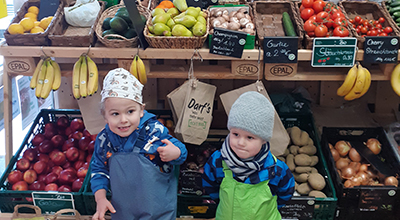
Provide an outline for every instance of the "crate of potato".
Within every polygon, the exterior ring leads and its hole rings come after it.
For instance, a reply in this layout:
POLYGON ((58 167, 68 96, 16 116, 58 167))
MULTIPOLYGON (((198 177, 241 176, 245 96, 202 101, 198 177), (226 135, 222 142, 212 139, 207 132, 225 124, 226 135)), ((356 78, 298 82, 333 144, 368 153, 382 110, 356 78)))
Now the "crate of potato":
POLYGON ((342 128, 328 127, 323 127, 321 143, 324 155, 328 162, 329 169, 338 197, 338 212, 340 217, 349 216, 354 213, 360 218, 396 219, 393 217, 399 215, 400 198, 398 184, 400 172, 400 163, 394 148, 390 143, 382 127, 362 128, 356 128, 346 127, 342 128))
MULTIPOLYGON (((278 158, 286 163, 294 176, 296 183, 296 191, 294 197, 292 198, 293 202, 301 200, 306 201, 310 197, 315 197, 314 210, 312 214, 312 219, 334 219, 337 200, 336 192, 333 185, 328 169, 327 164, 323 156, 315 126, 313 116, 310 114, 287 114, 279 113, 281 119, 286 128, 291 140, 290 144, 283 155, 278 156, 278 158)), ((295 216, 281 216, 289 218, 295 216)))

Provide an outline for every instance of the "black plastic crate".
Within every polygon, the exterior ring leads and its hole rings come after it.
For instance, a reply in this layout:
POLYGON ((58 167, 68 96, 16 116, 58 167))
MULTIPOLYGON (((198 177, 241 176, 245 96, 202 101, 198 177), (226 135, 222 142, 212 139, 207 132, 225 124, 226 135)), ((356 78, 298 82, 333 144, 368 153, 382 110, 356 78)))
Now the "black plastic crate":
POLYGON ((353 142, 359 142, 364 143, 370 138, 377 138, 382 145, 381 152, 376 156, 397 174, 400 174, 400 164, 398 160, 398 156, 395 152, 386 135, 382 127, 360 128, 362 127, 324 127, 321 142, 323 152, 328 163, 329 170, 338 196, 338 204, 337 219, 353 219, 356 217, 360 219, 398 219, 400 212, 399 213, 400 203, 399 188, 394 186, 357 186, 350 188, 345 188, 337 171, 332 155, 330 151, 329 144, 335 145, 336 141, 343 140, 353 142))
MULTIPOLYGON (((29 190, 25 191, 15 191, 11 190, 11 184, 8 183, 7 179, 8 175, 11 171, 15 169, 17 160, 21 158, 24 151, 28 148, 33 147, 31 143, 32 138, 37 134, 43 132, 45 124, 49 122, 56 122, 57 119, 62 116, 67 116, 71 120, 75 118, 83 119, 79 110, 67 110, 69 109, 62 110, 46 109, 42 109, 37 116, 33 122, 31 127, 24 139, 20 147, 16 153, 11 159, 6 169, 2 175, 0 181, 0 208, 1 212, 10 213, 14 212, 14 207, 19 204, 29 204, 33 205, 32 192, 40 192, 38 191, 33 191, 29 190)), ((79 192, 71 192, 72 196, 73 196, 75 209, 81 214, 86 215, 82 194, 84 187, 83 185, 79 192)), ((29 209, 21 208, 20 211, 23 212, 33 212, 29 209)))

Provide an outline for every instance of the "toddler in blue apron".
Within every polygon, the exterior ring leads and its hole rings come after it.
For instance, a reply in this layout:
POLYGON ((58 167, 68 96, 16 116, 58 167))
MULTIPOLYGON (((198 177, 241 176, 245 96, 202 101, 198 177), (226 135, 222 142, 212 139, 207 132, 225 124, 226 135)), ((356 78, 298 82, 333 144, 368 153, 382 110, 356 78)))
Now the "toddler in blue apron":
POLYGON ((230 131, 223 144, 221 150, 215 151, 204 166, 203 183, 203 187, 212 199, 219 200, 215 220, 275 220, 282 219, 278 209, 283 206, 293 195, 295 182, 292 174, 287 165, 283 162, 277 159, 270 151, 270 147, 269 140, 271 140, 274 123, 274 107, 265 96, 257 92, 252 91, 244 93, 235 101, 231 108, 229 113, 227 126, 230 131))
POLYGON ((187 152, 185 145, 168 133, 168 129, 159 122, 155 115, 144 110, 145 105, 142 100, 142 93, 143 85, 131 74, 123 68, 117 68, 109 72, 104 79, 100 109, 106 123, 105 127, 97 136, 91 164, 91 188, 95 196, 97 207, 93 219, 103 219, 106 211, 110 211, 113 220, 169 220, 176 219, 177 193, 177 179, 173 173, 174 165, 180 165, 186 160, 187 152), (111 201, 107 201, 106 194, 107 190, 111 190, 111 201))

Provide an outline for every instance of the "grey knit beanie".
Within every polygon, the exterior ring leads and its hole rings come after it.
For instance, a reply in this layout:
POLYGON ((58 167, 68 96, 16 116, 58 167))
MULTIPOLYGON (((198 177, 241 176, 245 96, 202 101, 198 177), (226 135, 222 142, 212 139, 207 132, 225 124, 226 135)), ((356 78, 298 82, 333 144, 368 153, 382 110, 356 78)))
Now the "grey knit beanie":
POLYGON ((249 91, 242 94, 233 104, 229 113, 227 126, 229 130, 232 128, 238 128, 244 130, 253 134, 257 136, 266 141, 270 140, 272 136, 274 123, 274 107, 268 99, 263 95, 257 92, 253 91, 249 91))

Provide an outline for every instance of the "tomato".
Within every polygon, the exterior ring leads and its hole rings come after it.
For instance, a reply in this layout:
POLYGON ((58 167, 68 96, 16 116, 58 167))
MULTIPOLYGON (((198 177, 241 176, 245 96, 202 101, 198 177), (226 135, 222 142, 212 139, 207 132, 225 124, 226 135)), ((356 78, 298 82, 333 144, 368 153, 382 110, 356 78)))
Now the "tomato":
POLYGON ((311 16, 308 20, 311 20, 316 21, 316 17, 317 18, 315 14, 311 16))
POLYGON ((380 24, 376 24, 375 27, 377 29, 382 29, 382 25, 379 23, 380 24))
POLYGON ((301 3, 302 1, 302 5, 306 8, 312 8, 314 0, 302 0, 301 3))
POLYGON ((317 26, 314 31, 315 32, 315 36, 318 37, 325 37, 328 31, 328 29, 325 25, 321 24, 317 26))
POLYGON ((305 21, 309 19, 314 13, 314 10, 311 8, 305 8, 302 12, 301 10, 301 14, 300 14, 302 19, 305 21))
POLYGON ((378 36, 388 36, 388 34, 383 32, 383 33, 378 34, 378 36))
POLYGON ((316 23, 312 20, 307 20, 304 24, 304 30, 307 32, 313 32, 315 30, 316 26, 314 23, 316 23))
POLYGON ((360 32, 360 28, 355 28, 355 29, 358 35, 360 32))
POLYGON ((328 29, 334 26, 334 21, 331 19, 327 19, 326 22, 323 22, 324 25, 327 26, 328 29))
POLYGON ((370 30, 369 33, 369 35, 368 35, 368 31, 367 34, 367 36, 371 36, 377 36, 378 35, 378 31, 376 30, 370 30))
POLYGON ((347 20, 346 19, 342 17, 337 17, 339 18, 334 19, 334 22, 333 27, 336 28, 338 26, 342 26, 346 27, 348 24, 347 20))
POLYGON ((359 24, 361 22, 362 18, 360 16, 356 16, 354 19, 355 22, 359 24))
POLYGON ((364 27, 369 27, 369 22, 366 20, 364 20, 362 24, 364 27))
POLYGON ((353 24, 355 23, 354 19, 349 19, 349 22, 353 24))
POLYGON ((319 22, 327 22, 327 21, 329 14, 327 12, 323 11, 322 11, 318 13, 316 17, 316 21, 319 22))
POLYGON ((380 24, 379 20, 376 20, 374 21, 373 22, 374 25, 380 24))
POLYGON ((345 37, 349 36, 349 32, 347 28, 339 26, 337 26, 333 31, 333 36, 345 37))
POLYGON ((366 34, 368 32, 368 28, 364 26, 362 28, 361 26, 360 32, 364 34, 366 34))
POLYGON ((381 17, 377 20, 381 23, 381 24, 385 22, 385 18, 381 17))
POLYGON ((390 27, 386 27, 385 29, 384 27, 384 33, 389 34, 394 30, 390 27))
POLYGON ((299 9, 299 11, 305 10, 303 9, 305 8, 302 4, 299 9))
POLYGON ((336 12, 332 14, 331 13, 331 18, 334 20, 337 18, 341 17, 345 18, 344 14, 340 12, 336 12))
POLYGON ((317 0, 319 1, 314 1, 313 4, 312 8, 313 8, 315 13, 319 13, 319 12, 323 11, 326 4, 327 3, 321 0, 317 0))
POLYGON ((307 35, 310 37, 315 37, 315 32, 307 32, 307 35))

